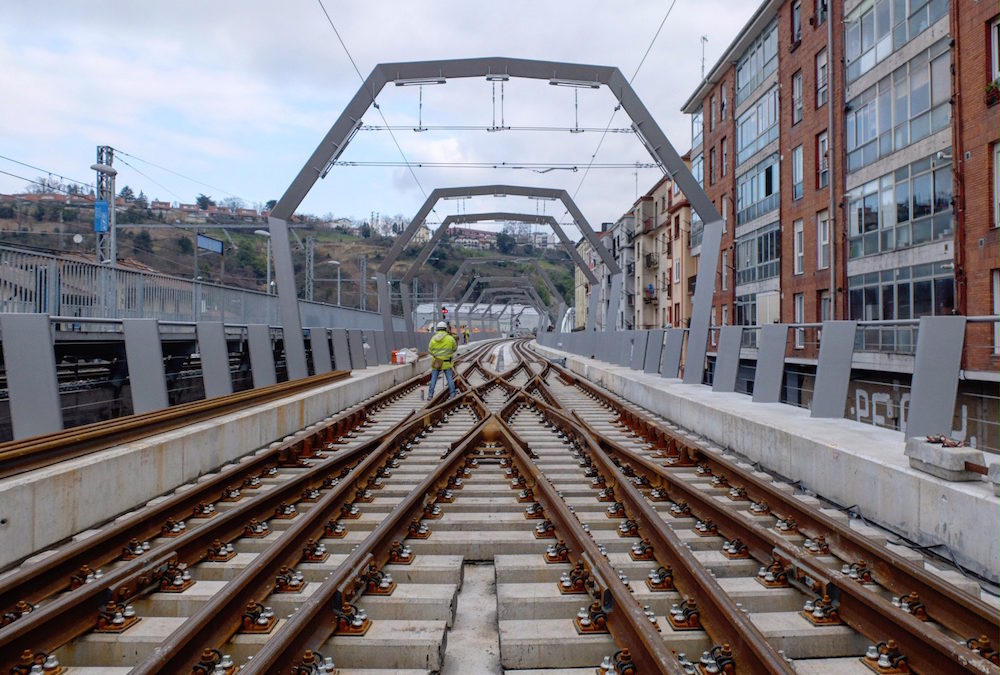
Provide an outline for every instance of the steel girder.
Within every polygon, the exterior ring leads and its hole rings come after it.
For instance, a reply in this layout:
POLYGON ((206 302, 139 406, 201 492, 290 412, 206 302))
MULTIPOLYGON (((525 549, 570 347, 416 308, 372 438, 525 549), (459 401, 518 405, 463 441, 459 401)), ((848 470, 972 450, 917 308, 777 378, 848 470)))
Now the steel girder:
MULTIPOLYGON (((464 78, 493 76, 591 83, 608 87, 633 122, 632 127, 641 142, 663 171, 670 175, 704 223, 701 259, 697 276, 688 347, 688 364, 698 366, 685 368, 685 382, 701 383, 708 334, 712 300, 717 272, 722 229, 721 216, 620 70, 614 67, 498 57, 379 64, 374 68, 271 211, 269 221, 289 379, 297 379, 308 375, 288 233, 288 221, 318 179, 325 176, 361 126, 363 117, 385 85, 392 80, 423 78, 464 78)), ((387 268, 377 274, 380 296, 384 293, 383 305, 388 304, 387 268)), ((392 335, 391 312, 389 324, 385 326, 387 338, 392 335)), ((607 250, 597 246, 596 250, 602 255, 607 250)))

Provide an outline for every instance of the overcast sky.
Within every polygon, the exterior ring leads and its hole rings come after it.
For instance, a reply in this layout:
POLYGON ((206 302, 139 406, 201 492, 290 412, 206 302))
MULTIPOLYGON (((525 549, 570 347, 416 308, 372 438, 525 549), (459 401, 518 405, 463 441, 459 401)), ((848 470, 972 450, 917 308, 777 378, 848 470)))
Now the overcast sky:
MULTIPOLYGON (((0 29, 0 154, 90 183, 97 144, 108 144, 132 156, 120 156, 118 184, 144 190, 149 197, 190 203, 202 192, 218 200, 234 194, 251 203, 278 199, 361 83, 316 0, 178 0, 153 2, 49 0, 5 3, 0 29), (150 162, 213 186, 195 183, 146 163, 150 162)), ((585 0, 480 2, 450 0, 354 2, 323 0, 364 77, 380 62, 488 56, 504 56, 617 66, 631 78, 671 2, 614 2, 585 0)), ((594 169, 580 182, 602 135, 598 132, 568 133, 571 126, 606 128, 616 102, 608 90, 577 90, 515 79, 504 86, 504 125, 559 127, 560 131, 396 131, 396 136, 409 162, 535 162, 579 165, 580 170, 414 169, 423 188, 501 183, 568 189, 592 224, 615 220, 636 197, 635 169, 594 169)), ((759 3, 755 0, 679 0, 632 85, 680 153, 690 148, 690 120, 678 110, 701 80, 701 35, 707 35, 706 66, 709 70, 759 3)), ((412 216, 425 198, 415 180, 404 167, 337 167, 309 193, 298 212, 362 218, 374 211, 412 216)), ((418 87, 386 87, 378 100, 390 125, 493 125, 493 87, 479 78, 423 88, 423 113, 418 112, 418 87)), ((595 161, 599 163, 649 163, 649 157, 633 134, 613 133, 630 125, 619 111, 595 161)), ((434 220, 459 211, 543 211, 562 218, 563 209, 546 202, 492 198, 439 204, 434 220)), ((341 161, 398 161, 401 157, 388 132, 359 131, 341 161)), ((660 177, 658 169, 639 169, 638 190, 643 193, 660 177)), ((0 169, 33 179, 39 172, 0 159, 0 169)), ((0 174, 0 192, 23 191, 25 182, 0 174)), ((382 125, 377 111, 368 111, 364 123, 382 125)))

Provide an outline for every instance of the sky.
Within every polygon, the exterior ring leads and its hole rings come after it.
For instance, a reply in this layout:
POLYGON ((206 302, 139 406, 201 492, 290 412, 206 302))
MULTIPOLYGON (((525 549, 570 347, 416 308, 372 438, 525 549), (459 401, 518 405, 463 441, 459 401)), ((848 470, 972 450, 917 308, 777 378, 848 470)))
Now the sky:
MULTIPOLYGON (((316 0, 180 0, 152 2, 49 0, 43 3, 7 2, 0 28, 0 155, 91 184, 96 145, 110 145, 117 149, 118 188, 126 184, 150 198, 191 203, 200 192, 219 200, 236 196, 251 205, 280 197, 362 82, 316 0)), ((365 219, 372 213, 413 216, 433 188, 504 183, 567 189, 592 225, 615 220, 662 175, 657 168, 634 168, 652 160, 629 129, 630 122, 609 91, 554 87, 543 81, 511 80, 502 89, 478 78, 419 88, 387 86, 377 99, 387 122, 403 130, 360 130, 340 159, 346 162, 401 162, 401 151, 409 162, 571 164, 577 170, 434 168, 336 166, 312 189, 297 212, 365 219), (485 131, 502 122, 503 126, 553 128, 546 131, 485 131), (477 127, 471 130, 411 130, 420 126, 477 127), (619 164, 627 167, 585 169, 593 156, 595 164, 619 164)), ((636 71, 672 1, 624 2, 511 0, 491 3, 448 0, 354 2, 322 0, 363 77, 379 62, 501 56, 617 66, 626 76, 676 149, 683 154, 690 146, 690 120, 679 109, 701 81, 702 34, 708 71, 757 7, 758 0, 677 0, 640 69, 636 71)), ((453 213, 487 211, 546 213, 568 222, 561 204, 512 197, 490 198, 441 202, 429 220, 433 222, 453 213)), ((0 158, 0 170, 33 179, 43 173, 0 158)), ((0 193, 22 192, 24 180, 0 174, 0 193)), ((365 125, 385 125, 377 110, 367 111, 365 125)))

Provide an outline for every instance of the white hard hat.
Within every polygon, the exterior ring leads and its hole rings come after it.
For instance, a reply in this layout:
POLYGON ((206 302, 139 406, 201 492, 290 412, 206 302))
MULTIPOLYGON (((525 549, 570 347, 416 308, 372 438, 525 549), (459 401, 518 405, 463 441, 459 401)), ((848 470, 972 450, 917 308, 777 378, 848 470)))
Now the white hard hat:
POLYGON ((447 330, 448 326, 447 322, 441 321, 439 323, 438 321, 436 328, 439 330, 447 330))

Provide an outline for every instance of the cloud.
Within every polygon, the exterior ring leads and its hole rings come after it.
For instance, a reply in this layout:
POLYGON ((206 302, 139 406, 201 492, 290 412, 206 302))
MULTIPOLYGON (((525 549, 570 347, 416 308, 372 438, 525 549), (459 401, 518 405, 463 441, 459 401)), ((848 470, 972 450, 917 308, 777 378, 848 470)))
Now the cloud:
MULTIPOLYGON (((361 83, 316 2, 273 3, 264 0, 151 3, 49 1, 44 12, 29 3, 9 3, 0 34, 0 88, 9 94, 0 113, 0 144, 8 155, 72 176, 87 178, 96 145, 106 143, 257 202, 282 194, 361 83)), ((379 62, 497 55, 617 66, 631 77, 666 9, 668 3, 532 2, 517 0, 490 6, 453 0, 418 0, 359 3, 323 0, 364 77, 379 62)), ((456 81, 440 87, 424 87, 421 112, 416 89, 387 86, 378 101, 391 124, 466 126, 506 125, 560 127, 562 131, 482 131, 394 132, 410 161, 571 162, 585 167, 598 144, 598 133, 569 134, 571 126, 605 128, 616 102, 607 90, 576 92, 542 82, 510 81, 500 90, 482 81, 456 81)), ((757 5, 757 0, 701 0, 697 3, 678 2, 633 85, 680 153, 689 146, 690 122, 678 109, 699 82, 702 34, 708 34, 707 59, 709 68, 757 5)), ((577 200, 593 224, 614 219, 629 207, 637 193, 634 169, 593 169, 580 186, 583 170, 549 172, 415 168, 424 191, 443 185, 521 183, 578 190, 577 200)), ((303 201, 302 210, 343 215, 414 212, 424 198, 407 168, 337 168, 303 201)), ((387 132, 360 132, 343 159, 398 160, 399 153, 387 132)), ((631 134, 610 133, 604 141, 596 162, 646 162, 649 157, 631 134)), ((163 186, 189 201, 209 188, 136 164, 163 186)), ((123 165, 123 178, 156 195, 161 189, 123 165)), ((658 170, 639 169, 639 189, 642 193, 657 180, 658 170)), ((0 192, 22 188, 18 180, 3 179, 0 192)), ((370 110, 364 122, 382 125, 382 117, 370 110)), ((629 126, 624 114, 617 113, 612 128, 629 126)), ((459 207, 451 202, 438 212, 459 207)))

